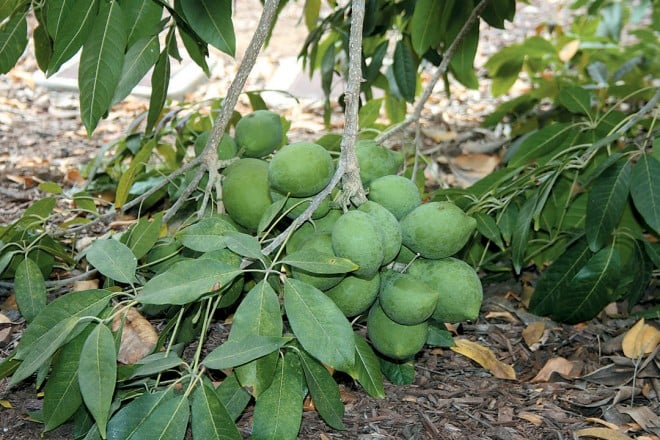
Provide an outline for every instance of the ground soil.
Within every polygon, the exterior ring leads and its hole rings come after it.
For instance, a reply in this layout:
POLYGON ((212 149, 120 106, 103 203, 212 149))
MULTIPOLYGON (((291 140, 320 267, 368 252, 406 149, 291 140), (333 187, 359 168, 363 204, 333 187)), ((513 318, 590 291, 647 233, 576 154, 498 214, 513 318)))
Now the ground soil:
MULTIPOLYGON (((485 284, 485 299, 478 319, 452 328, 457 337, 468 339, 490 349, 496 360, 513 367, 515 379, 499 379, 493 371, 450 349, 427 348, 416 358, 414 384, 404 386, 386 385, 386 398, 372 399, 347 378, 338 377, 346 406, 345 431, 330 430, 314 410, 305 412, 299 439, 557 439, 576 438, 599 432, 580 430, 599 428, 631 438, 659 439, 660 377, 657 355, 639 369, 621 353, 621 338, 634 322, 614 305, 593 321, 574 326, 563 325, 526 313, 525 305, 538 274, 531 270, 518 279, 485 284), (530 329, 541 330, 532 338, 530 329)), ((35 184, 52 179, 68 188, 79 183, 79 167, 93 159, 104 145, 122 134, 133 119, 147 107, 144 99, 132 97, 114 108, 90 139, 85 134, 79 117, 76 93, 49 91, 33 84, 34 61, 28 54, 14 70, 0 80, 0 225, 12 221, 35 200, 43 196, 35 184)), ((463 184, 475 177, 453 160, 467 152, 458 146, 438 140, 448 133, 467 141, 484 140, 486 146, 503 139, 506 130, 483 132, 477 122, 499 102, 489 97, 486 80, 482 89, 471 91, 456 87, 450 99, 440 91, 430 100, 423 117, 426 149, 434 160, 427 170, 429 184, 441 186, 463 184)), ((41 409, 41 397, 30 383, 8 391, 0 384, 0 439, 72 439, 72 427, 65 426, 43 435, 40 425, 32 421, 30 414, 41 409)), ((283 57, 295 56, 306 31, 299 24, 299 9, 287 7, 250 81, 249 88, 262 88, 268 85, 283 57)), ((485 29, 477 65, 501 46, 533 33, 536 26, 550 19, 568 20, 564 1, 534 1, 520 10, 515 22, 505 31, 485 29)), ((320 102, 312 98, 275 105, 293 122, 289 136, 294 139, 312 138, 323 130, 320 102)), ((236 69, 236 62, 220 55, 211 79, 185 97, 189 101, 221 96, 236 69)), ((3 281, 0 288, 1 311, 12 320, 12 336, 0 343, 0 359, 4 358, 19 340, 22 327, 20 316, 11 304, 11 284, 3 281)), ((237 29, 240 54, 257 20, 258 1, 237 2, 237 29)), ((238 422, 246 439, 250 435, 251 412, 249 408, 238 422)), ((497 166, 499 150, 495 149, 482 159, 497 166)), ((333 113, 333 126, 341 129, 341 113, 333 113)), ((219 341, 226 329, 218 324, 214 333, 219 341)), ((526 87, 523 82, 514 87, 513 95, 526 87)))

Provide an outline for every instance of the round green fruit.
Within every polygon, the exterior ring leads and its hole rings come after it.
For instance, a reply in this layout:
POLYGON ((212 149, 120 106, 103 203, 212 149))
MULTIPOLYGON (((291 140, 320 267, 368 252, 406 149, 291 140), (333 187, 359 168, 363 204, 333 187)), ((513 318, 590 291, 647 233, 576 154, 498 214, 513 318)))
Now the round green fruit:
POLYGON ((425 321, 430 318, 434 311, 438 302, 439 293, 417 278, 406 274, 402 274, 383 287, 380 293, 380 305, 389 318, 400 324, 409 325, 414 325, 425 321))
POLYGON ((400 250, 402 241, 401 231, 399 223, 395 216, 388 210, 378 203, 371 201, 367 201, 361 205, 358 209, 368 214, 376 225, 381 233, 384 255, 382 265, 388 264, 396 257, 400 250))
POLYGON ((378 203, 390 211, 399 221, 415 208, 421 205, 421 197, 417 186, 410 180, 402 176, 392 175, 387 175, 376 179, 372 181, 369 187, 368 199, 378 203))
POLYGON ((243 156, 254 158, 258 158, 263 157, 271 153, 282 143, 283 133, 283 129, 280 117, 277 113, 267 110, 257 110, 242 117, 237 123, 235 129, 235 138, 238 145, 243 151, 243 156))
POLYGON ((457 206, 450 202, 433 202, 418 206, 400 221, 401 227, 403 244, 423 257, 433 259, 445 258, 455 254, 466 244, 476 227, 476 220, 466 214, 457 206))
POLYGON ((380 279, 380 274, 377 272, 372 278, 362 278, 352 275, 348 275, 335 286, 324 292, 332 299, 345 316, 350 317, 358 315, 369 309, 376 299, 379 291, 380 279))
POLYGON ((223 183, 223 201, 225 209, 231 218, 241 226, 252 232, 256 231, 263 215, 272 202, 268 180, 268 162, 259 159, 249 158, 243 158, 235 162, 225 169, 223 183))
MULTIPOLYGON (((236 157, 238 151, 238 147, 234 139, 227 134, 224 134, 217 146, 218 160, 227 160, 236 157)), ((199 156, 202 152, 209 138, 210 132, 202 132, 196 139, 194 148, 196 156, 199 156)))
POLYGON ((356 153, 360 169, 360 175, 363 186, 368 186, 374 179, 384 176, 397 174, 403 163, 403 155, 399 152, 393 151, 379 144, 372 140, 361 140, 356 143, 356 153))
POLYGON ((376 350, 388 357, 397 360, 405 360, 410 358, 420 351, 426 342, 428 330, 428 320, 416 325, 402 325, 390 319, 385 313, 377 301, 371 308, 367 320, 367 328, 369 339, 376 350))
POLYGON ((327 150, 318 144, 303 141, 289 144, 281 148, 273 157, 270 163, 268 176, 272 188, 283 194, 289 194, 294 197, 307 197, 316 194, 327 186, 331 179, 334 172, 334 166, 332 158, 327 150))
POLYGON ((357 264, 360 268, 352 274, 365 278, 371 278, 377 272, 383 261, 383 249, 381 232, 368 214, 361 211, 354 210, 344 213, 335 223, 332 232, 332 243, 335 254, 340 257, 347 258, 357 264))
POLYGON ((459 259, 451 257, 438 260, 417 259, 410 266, 407 273, 419 279, 438 292, 438 301, 432 316, 434 320, 441 322, 457 322, 476 319, 483 299, 483 291, 480 279, 473 267, 459 259))
MULTIPOLYGON (((291 270, 293 278, 303 281, 323 291, 327 290, 338 284, 345 276, 344 274, 318 274, 294 267, 291 270)), ((307 241, 301 246, 299 250, 311 249, 327 255, 334 255, 332 244, 331 233, 315 233, 307 239, 307 241)))
MULTIPOLYGON (((288 197, 283 209, 289 219, 294 219, 301 215, 308 207, 312 201, 312 197, 288 197)), ((311 217, 314 220, 324 217, 330 211, 330 198, 326 197, 312 214, 311 217)), ((274 201, 280 200, 286 196, 276 191, 271 191, 271 196, 274 201)))
POLYGON ((342 214, 341 210, 331 209, 326 215, 311 222, 309 221, 300 226, 289 238, 286 245, 286 252, 291 253, 300 249, 309 238, 316 233, 326 232, 331 233, 336 221, 342 214))

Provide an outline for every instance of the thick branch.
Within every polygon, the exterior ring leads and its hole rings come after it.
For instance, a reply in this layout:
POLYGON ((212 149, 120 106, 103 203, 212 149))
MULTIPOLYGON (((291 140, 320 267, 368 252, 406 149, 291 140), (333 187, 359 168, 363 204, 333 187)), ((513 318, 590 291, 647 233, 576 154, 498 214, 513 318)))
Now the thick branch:
POLYGON ((471 14, 447 50, 443 53, 442 60, 417 102, 411 115, 406 118, 403 122, 394 126, 377 137, 376 141, 380 143, 401 132, 413 123, 417 122, 421 118, 421 114, 437 83, 448 71, 450 63, 458 48, 473 25, 477 25, 477 21, 481 13, 487 5, 490 0, 483 0, 472 10, 471 14))

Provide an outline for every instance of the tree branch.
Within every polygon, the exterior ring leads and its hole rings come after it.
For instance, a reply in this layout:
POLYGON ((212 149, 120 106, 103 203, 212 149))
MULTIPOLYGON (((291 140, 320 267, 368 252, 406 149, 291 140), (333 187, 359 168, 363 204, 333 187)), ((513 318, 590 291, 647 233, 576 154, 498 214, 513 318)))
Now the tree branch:
POLYGON ((421 119, 421 114, 437 83, 448 71, 450 63, 458 48, 471 28, 477 21, 481 13, 485 8, 490 0, 481 0, 472 11, 471 14, 449 47, 442 56, 442 60, 417 102, 411 115, 406 118, 405 120, 380 134, 375 140, 380 143, 401 132, 413 123, 417 122, 421 119))

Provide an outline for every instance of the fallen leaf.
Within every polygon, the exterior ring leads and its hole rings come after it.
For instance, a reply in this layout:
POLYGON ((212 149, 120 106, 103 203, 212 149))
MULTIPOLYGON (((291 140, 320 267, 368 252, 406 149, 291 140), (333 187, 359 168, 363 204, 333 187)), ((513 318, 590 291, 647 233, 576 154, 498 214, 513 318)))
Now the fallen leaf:
POLYGON ((0 345, 6 344, 10 339, 12 334, 12 330, 11 321, 4 313, 0 312, 0 345))
POLYGON ((92 279, 90 280, 83 280, 75 281, 73 284, 73 291, 80 291, 94 289, 98 289, 99 285, 99 280, 97 279, 92 279))
POLYGON ((455 140, 457 137, 457 133, 454 131, 449 131, 434 127, 423 127, 421 130, 423 134, 431 139, 436 143, 447 142, 455 140))
POLYGON ((579 49, 580 43, 579 39, 570 41, 560 50, 558 55, 560 60, 563 62, 567 62, 572 59, 579 49))
POLYGON ((562 357, 556 357, 547 361, 546 363, 536 376, 531 381, 532 383, 549 382, 555 373, 566 379, 573 379, 579 377, 583 366, 583 363, 579 361, 570 361, 562 357))
POLYGON ((545 329, 545 323, 542 321, 537 321, 528 325, 522 332, 522 336, 527 346, 530 347, 539 342, 544 333, 545 329))
POLYGON ((117 332, 123 324, 121 340, 120 346, 117 358, 119 362, 126 364, 134 364, 152 352, 158 340, 158 335, 149 321, 140 314, 137 309, 130 307, 123 316, 117 315, 114 320, 112 330, 117 332))
POLYGON ((660 416, 648 407, 646 406, 631 407, 627 406, 618 406, 617 410, 628 415, 643 429, 648 431, 654 428, 660 428, 660 416))
POLYGON ((627 357, 633 359, 637 359, 654 351, 656 347, 660 344, 660 330, 651 325, 645 323, 644 318, 641 318, 625 335, 622 342, 623 353, 627 357))
POLYGON ((630 437, 617 431, 606 428, 588 428, 575 431, 575 435, 578 437, 591 437, 606 440, 632 440, 630 437))
POLYGON ((604 426, 608 428, 608 429, 617 430, 619 426, 615 424, 599 418, 592 417, 588 417, 584 420, 592 423, 596 423, 604 426))
POLYGON ((6 409, 10 409, 14 407, 13 406, 8 400, 0 400, 0 406, 1 406, 6 409))
POLYGON ((456 346, 450 347, 450 349, 471 359, 491 372, 495 377, 503 379, 516 380, 516 373, 512 366, 505 364, 497 359, 491 350, 477 343, 464 339, 456 339, 455 342, 456 346))
POLYGON ((486 313, 485 318, 488 319, 500 319, 511 322, 516 323, 518 322, 518 319, 511 313, 507 311, 493 311, 486 313))
POLYGON ((536 426, 541 426, 543 423, 543 418, 535 414, 528 412, 524 412, 524 411, 520 413, 516 416, 531 423, 536 426))

